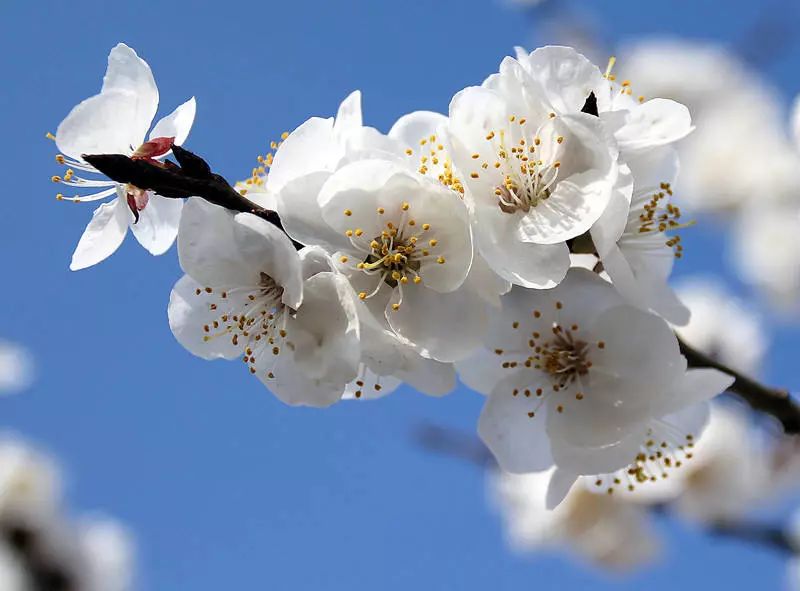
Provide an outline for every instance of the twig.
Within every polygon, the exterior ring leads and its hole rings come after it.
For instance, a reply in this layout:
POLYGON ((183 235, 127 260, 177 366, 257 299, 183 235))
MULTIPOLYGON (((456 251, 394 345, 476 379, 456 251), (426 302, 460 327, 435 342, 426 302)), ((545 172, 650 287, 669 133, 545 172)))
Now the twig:
POLYGON ((686 358, 690 367, 708 367, 717 369, 735 377, 735 381, 730 388, 731 392, 736 394, 746 401, 753 409, 771 415, 780 422, 786 434, 800 434, 800 406, 790 395, 786 390, 769 387, 726 366, 692 347, 679 338, 680 350, 686 358))
POLYGON ((793 555, 798 553, 798 549, 794 548, 785 530, 778 526, 748 522, 719 522, 709 524, 707 531, 713 535, 762 545, 787 554, 793 555))

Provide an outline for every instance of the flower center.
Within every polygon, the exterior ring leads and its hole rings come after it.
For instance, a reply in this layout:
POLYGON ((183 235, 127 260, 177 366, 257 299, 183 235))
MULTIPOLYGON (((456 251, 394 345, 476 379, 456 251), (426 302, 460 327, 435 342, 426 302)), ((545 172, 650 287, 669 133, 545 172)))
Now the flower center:
MULTIPOLYGON (((281 300, 284 289, 265 273, 260 273, 260 285, 252 287, 238 287, 226 290, 208 287, 195 289, 195 294, 208 300, 208 309, 220 314, 209 323, 203 326, 203 340, 207 342, 217 338, 229 338, 233 346, 241 348, 244 353, 243 360, 248 366, 251 373, 256 373, 256 359, 268 351, 276 357, 281 351, 280 345, 287 338, 286 323, 291 311, 281 300)), ((269 372, 267 377, 275 377, 269 372)), ((290 348, 292 343, 285 341, 290 348)))
MULTIPOLYGON (((443 185, 458 193, 462 198, 465 191, 462 181, 453 169, 452 162, 443 145, 434 133, 429 136, 419 140, 419 162, 418 173, 435 178, 443 185)), ((409 148, 404 152, 410 157, 414 157, 414 150, 409 148)))
POLYGON ((492 156, 486 161, 479 151, 471 155, 472 159, 480 163, 480 168, 472 171, 470 177, 477 180, 484 172, 494 168, 502 173, 502 181, 493 189, 499 208, 505 213, 512 214, 520 211, 526 213, 550 197, 554 191, 561 166, 559 155, 565 150, 565 138, 552 129, 555 113, 550 113, 549 118, 533 129, 526 119, 511 115, 509 119, 509 126, 500 130, 490 130, 484 139, 489 145, 486 151, 492 156))
MULTIPOLYGON (((362 301, 377 294, 384 285, 399 289, 402 302, 402 287, 410 282, 417 284, 423 282, 419 272, 424 263, 434 260, 438 264, 446 264, 445 257, 436 254, 437 248, 441 249, 437 238, 424 239, 425 235, 432 231, 431 223, 421 223, 411 215, 411 205, 407 202, 402 202, 400 209, 400 217, 399 222, 387 220, 379 235, 369 240, 361 228, 349 229, 344 232, 359 255, 360 261, 355 264, 355 269, 371 277, 377 278, 376 286, 371 292, 361 291, 358 295, 362 301)), ((344 255, 340 257, 341 264, 349 264, 350 256, 344 255)), ((376 212, 380 216, 387 215, 385 208, 379 207, 376 212)), ((344 216, 354 215, 350 209, 345 209, 344 216)), ((394 310, 398 310, 401 302, 391 304, 394 310)))

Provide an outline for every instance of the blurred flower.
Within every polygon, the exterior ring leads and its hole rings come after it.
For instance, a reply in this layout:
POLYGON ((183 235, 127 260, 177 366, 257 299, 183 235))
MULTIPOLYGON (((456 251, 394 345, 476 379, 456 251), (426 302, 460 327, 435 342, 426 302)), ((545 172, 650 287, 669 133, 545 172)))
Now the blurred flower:
POLYGON ((502 517, 508 542, 515 549, 522 552, 534 552, 550 548, 568 550, 602 567, 615 570, 626 570, 647 565, 660 554, 661 544, 649 521, 646 508, 626 502, 615 496, 606 494, 594 494, 587 489, 584 480, 577 482, 560 506, 553 510, 546 509, 547 489, 553 470, 519 475, 495 471, 488 474, 489 498, 502 517))
POLYGON ((681 176, 679 187, 681 197, 696 210, 728 210, 753 200, 761 203, 794 196, 800 188, 800 160, 784 130, 783 109, 778 95, 761 77, 720 46, 677 39, 660 39, 640 42, 622 50, 619 68, 639 94, 674 98, 689 107, 697 130, 681 143, 681 176), (746 163, 740 164, 744 138, 746 138, 746 163))
POLYGON ((33 381, 34 375, 33 363, 29 353, 20 346, 8 342, 0 341, 0 394, 12 394, 23 390, 29 387, 33 381))
POLYGON ((117 524, 108 520, 88 520, 81 524, 73 523, 65 513, 62 503, 59 474, 53 462, 15 438, 7 436, 0 441, 0 587, 5 591, 18 591, 68 589, 72 591, 128 591, 131 587, 132 545, 125 531, 117 524))
POLYGON ((767 347, 767 337, 757 314, 728 292, 721 283, 700 277, 681 282, 677 288, 679 298, 691 311, 691 319, 686 326, 676 327, 677 334, 692 346, 720 362, 748 375, 758 375, 767 347))

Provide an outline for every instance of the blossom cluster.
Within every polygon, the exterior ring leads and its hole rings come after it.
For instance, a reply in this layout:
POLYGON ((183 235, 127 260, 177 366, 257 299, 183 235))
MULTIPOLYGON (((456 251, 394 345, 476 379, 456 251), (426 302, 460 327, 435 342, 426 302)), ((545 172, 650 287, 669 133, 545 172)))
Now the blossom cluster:
POLYGON ((671 325, 687 324, 689 313, 667 283, 674 261, 683 255, 678 231, 689 225, 672 199, 678 163, 674 145, 693 131, 689 110, 676 101, 635 95, 629 82, 615 80, 613 59, 604 72, 571 48, 553 46, 503 59, 496 74, 453 95, 447 115, 421 110, 401 116, 386 134, 363 124, 359 91, 347 96, 332 118, 312 117, 281 139, 237 188, 256 208, 278 212, 280 226, 255 213, 231 211, 196 196, 182 201, 126 182, 76 176, 96 173, 85 155, 122 154, 158 169, 175 167, 166 157, 186 139, 195 115, 194 98, 160 121, 145 139, 159 96, 149 66, 123 43, 113 48, 101 92, 73 108, 53 137, 68 171, 52 180, 77 188, 100 189, 89 195, 58 198, 84 201, 114 198, 98 207, 73 256, 72 269, 87 267, 111 255, 129 229, 152 254, 164 253, 175 239, 183 275, 174 286, 168 305, 170 327, 180 344, 204 359, 241 359, 248 370, 286 404, 325 407, 346 399, 379 399, 404 383, 435 397, 452 392, 456 379, 487 396, 477 430, 504 470, 523 473, 549 471, 547 502, 556 507, 581 476, 593 475, 603 493, 660 480, 692 457, 692 449, 708 418, 708 400, 730 386, 734 378, 713 369, 689 369, 671 325))

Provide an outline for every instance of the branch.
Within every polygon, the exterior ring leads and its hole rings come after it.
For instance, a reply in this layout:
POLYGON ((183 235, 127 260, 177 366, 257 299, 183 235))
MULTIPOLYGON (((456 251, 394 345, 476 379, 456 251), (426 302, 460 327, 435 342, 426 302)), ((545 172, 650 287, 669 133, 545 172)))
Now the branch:
MULTIPOLYGON (((279 216, 276 212, 260 207, 235 190, 221 175, 212 172, 205 160, 180 146, 174 145, 172 150, 179 166, 168 161, 164 167, 154 164, 151 160, 132 158, 118 154, 83 155, 83 159, 112 180, 124 184, 130 184, 141 189, 149 190, 168 198, 187 198, 193 196, 200 197, 212 203, 233 211, 255 214, 283 230, 279 216)), ((295 243, 296 249, 301 246, 295 243)))
POLYGON ((720 370, 734 377, 735 381, 729 390, 744 399, 753 409, 770 415, 779 421, 787 434, 800 434, 800 406, 790 395, 786 390, 769 387, 728 367, 690 346, 679 338, 679 343, 682 354, 686 357, 690 367, 708 367, 720 370))
POLYGON ((756 523, 740 522, 718 522, 709 524, 707 532, 717 536, 761 545, 791 555, 797 554, 798 550, 792 544, 789 537, 783 528, 776 526, 756 523))

